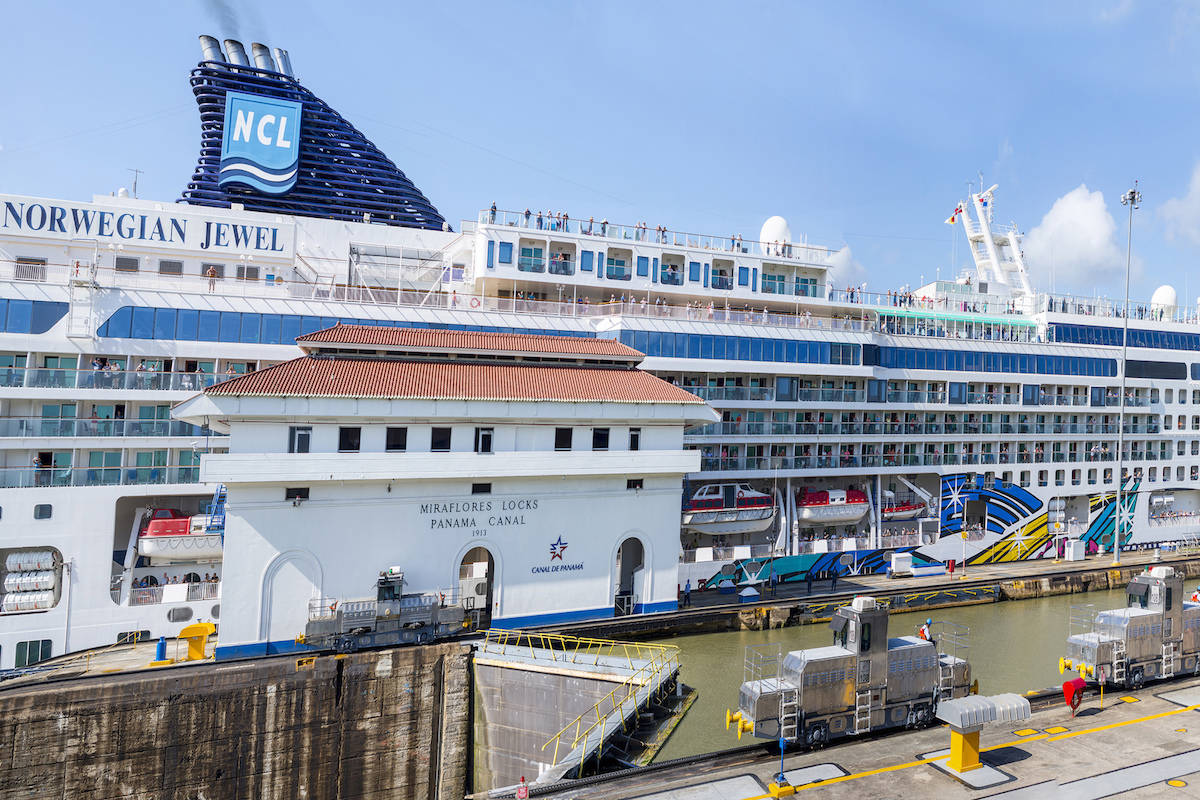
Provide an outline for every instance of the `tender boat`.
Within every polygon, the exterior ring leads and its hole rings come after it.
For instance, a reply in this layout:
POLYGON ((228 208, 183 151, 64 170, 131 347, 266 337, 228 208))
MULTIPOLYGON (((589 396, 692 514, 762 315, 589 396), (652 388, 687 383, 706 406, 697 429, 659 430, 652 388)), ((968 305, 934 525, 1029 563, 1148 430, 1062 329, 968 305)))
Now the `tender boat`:
POLYGON ((153 559, 152 565, 222 558, 222 531, 214 528, 212 515, 204 514, 190 516, 177 509, 157 508, 151 510, 148 518, 138 533, 137 554, 153 559))
POLYGON ((682 527, 704 534, 750 534, 766 531, 774 524, 776 513, 775 505, 771 496, 755 490, 745 483, 721 483, 703 486, 685 503, 682 518, 682 527))
POLYGON ((884 521, 905 521, 914 519, 920 516, 926 510, 926 504, 918 502, 909 502, 911 503, 896 504, 883 507, 881 511, 881 516, 884 521))
POLYGON ((867 512, 869 504, 865 493, 855 490, 817 490, 801 489, 797 501, 797 518, 801 523, 820 524, 838 524, 856 522, 867 512))

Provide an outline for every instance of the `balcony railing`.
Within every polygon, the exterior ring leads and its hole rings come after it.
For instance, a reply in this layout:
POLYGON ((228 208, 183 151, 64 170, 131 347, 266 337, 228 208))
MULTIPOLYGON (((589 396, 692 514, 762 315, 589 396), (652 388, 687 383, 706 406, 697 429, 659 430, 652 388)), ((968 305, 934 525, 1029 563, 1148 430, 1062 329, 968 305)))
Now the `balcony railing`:
POLYGON ((236 375, 231 374, 217 375, 206 373, 195 373, 125 370, 106 370, 43 368, 0 368, 0 387, 15 388, 36 388, 122 390, 146 390, 199 391, 236 375))
POLYGON ((202 427, 176 420, 100 419, 0 418, 0 438, 18 437, 25 438, 48 437, 119 437, 123 436, 144 437, 196 437, 201 436, 224 437, 225 435, 209 431, 202 427))
POLYGON ((545 271, 546 267, 546 259, 543 257, 527 257, 523 256, 518 258, 517 269, 523 272, 541 273, 545 271))
POLYGON ((129 467, 10 467, 0 468, 0 488, 62 487, 71 486, 190 484, 199 482, 199 466, 129 467))

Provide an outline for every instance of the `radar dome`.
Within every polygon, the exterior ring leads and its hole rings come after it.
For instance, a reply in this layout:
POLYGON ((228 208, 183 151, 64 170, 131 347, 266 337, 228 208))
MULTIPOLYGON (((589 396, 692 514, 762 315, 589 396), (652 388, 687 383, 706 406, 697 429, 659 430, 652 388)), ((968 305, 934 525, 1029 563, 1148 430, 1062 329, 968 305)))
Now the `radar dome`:
POLYGON ((1154 291, 1151 300, 1151 307, 1155 309, 1160 309, 1169 314, 1173 314, 1177 308, 1177 293, 1174 287, 1170 285, 1162 285, 1154 291))
POLYGON ((759 234, 760 250, 767 255, 767 245, 774 242, 792 242, 791 233, 787 222, 782 216, 772 216, 764 222, 759 234))

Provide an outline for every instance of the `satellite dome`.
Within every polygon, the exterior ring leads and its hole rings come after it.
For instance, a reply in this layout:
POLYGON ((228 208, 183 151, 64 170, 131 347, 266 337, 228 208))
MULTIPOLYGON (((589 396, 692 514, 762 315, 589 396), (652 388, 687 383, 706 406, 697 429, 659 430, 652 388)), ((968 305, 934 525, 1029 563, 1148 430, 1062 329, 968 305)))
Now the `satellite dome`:
POLYGON ((766 245, 775 242, 792 242, 790 229, 786 220, 780 216, 772 216, 764 222, 759 234, 760 250, 767 255, 767 249, 766 245))
POLYGON ((1154 291, 1151 300, 1151 307, 1155 309, 1160 309, 1169 314, 1173 314, 1177 307, 1177 293, 1175 288, 1170 285, 1162 285, 1154 291))

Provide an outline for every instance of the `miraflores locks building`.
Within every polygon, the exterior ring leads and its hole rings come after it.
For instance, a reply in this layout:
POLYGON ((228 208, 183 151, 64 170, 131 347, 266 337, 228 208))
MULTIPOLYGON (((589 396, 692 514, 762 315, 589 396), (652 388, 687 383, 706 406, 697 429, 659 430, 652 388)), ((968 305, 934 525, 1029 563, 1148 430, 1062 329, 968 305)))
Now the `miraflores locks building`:
POLYGON ((396 564, 405 571, 408 591, 439 592, 473 607, 481 622, 506 627, 676 608, 682 476, 699 468, 699 453, 682 449, 684 427, 716 421, 717 414, 695 395, 638 369, 642 353, 610 339, 340 325, 297 338, 305 356, 210 387, 174 408, 173 416, 229 432, 229 452, 204 455, 200 480, 224 483, 228 490, 220 654, 226 657, 287 650, 305 627, 309 599, 370 597, 380 571, 396 564))

